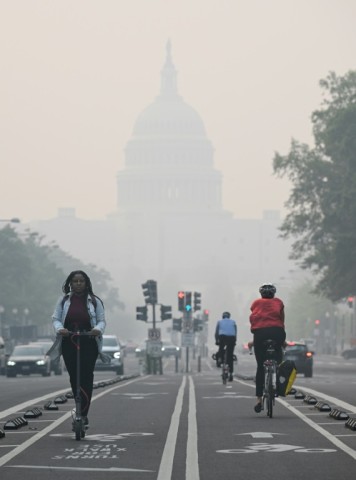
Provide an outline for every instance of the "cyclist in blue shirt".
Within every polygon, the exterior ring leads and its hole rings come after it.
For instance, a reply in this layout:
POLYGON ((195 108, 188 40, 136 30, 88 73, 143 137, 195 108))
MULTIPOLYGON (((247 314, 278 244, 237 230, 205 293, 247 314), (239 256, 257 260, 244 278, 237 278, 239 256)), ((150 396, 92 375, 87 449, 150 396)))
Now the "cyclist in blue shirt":
POLYGON ((222 315, 222 319, 218 320, 216 327, 215 334, 215 343, 219 346, 219 350, 217 354, 218 359, 221 361, 224 354, 224 350, 225 344, 227 349, 227 361, 229 368, 229 381, 233 381, 233 365, 234 349, 236 344, 237 336, 237 326, 235 320, 231 319, 231 314, 228 312, 224 312, 222 315))

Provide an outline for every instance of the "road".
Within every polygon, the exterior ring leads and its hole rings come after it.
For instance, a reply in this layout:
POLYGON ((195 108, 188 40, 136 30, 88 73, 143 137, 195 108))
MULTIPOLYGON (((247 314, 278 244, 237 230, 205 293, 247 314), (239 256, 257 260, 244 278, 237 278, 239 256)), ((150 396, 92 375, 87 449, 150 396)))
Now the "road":
MULTIPOLYGON (((140 375, 140 367, 135 357, 127 357, 125 367, 126 377, 122 378, 108 372, 96 372, 95 381, 99 386, 94 392, 90 416, 90 427, 84 440, 76 442, 70 428, 73 399, 61 404, 53 404, 54 399, 68 391, 68 375, 47 378, 37 377, 0 378, 0 428, 6 435, 0 439, 0 480, 18 480, 20 475, 26 475, 27 480, 81 478, 96 480, 192 480, 243 479, 298 478, 312 477, 317 480, 354 479, 356 472, 356 432, 345 426, 346 421, 331 417, 329 413, 293 395, 277 399, 274 419, 254 412, 254 358, 247 355, 240 355, 235 380, 224 386, 212 359, 202 359, 200 373, 197 359, 193 360, 187 370, 182 360, 176 373, 173 359, 164 360, 164 375, 140 375), (15 430, 3 430, 7 420, 23 416, 29 409, 35 411, 40 410, 42 414, 15 430), (47 410, 43 407, 49 401, 59 410, 47 410)), ((297 377, 295 385, 296 392, 315 397, 322 404, 328 404, 333 410, 356 418, 356 361, 327 356, 315 356, 314 378, 297 377)))

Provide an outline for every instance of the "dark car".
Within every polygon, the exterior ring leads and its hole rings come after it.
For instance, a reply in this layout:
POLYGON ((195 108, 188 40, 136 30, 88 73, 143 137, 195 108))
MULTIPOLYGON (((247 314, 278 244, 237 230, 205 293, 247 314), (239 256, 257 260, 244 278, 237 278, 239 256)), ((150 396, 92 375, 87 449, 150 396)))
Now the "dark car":
POLYGON ((181 351, 180 347, 172 344, 163 342, 161 349, 163 357, 164 356, 165 357, 174 356, 180 358, 181 356, 181 351))
MULTIPOLYGON (((51 370, 55 375, 62 375, 63 371, 63 361, 61 356, 60 358, 52 359, 50 360, 51 370)), ((50 339, 44 339, 33 342, 29 345, 41 346, 45 348, 46 352, 52 347, 53 343, 54 342, 50 339)))
POLYGON ((95 370, 108 371, 115 371, 117 375, 124 375, 124 363, 123 354, 120 343, 116 336, 117 335, 103 335, 103 346, 102 350, 105 354, 109 355, 111 359, 110 363, 104 363, 98 356, 95 366, 95 370))
POLYGON ((43 376, 51 376, 50 363, 50 358, 46 354, 47 349, 42 346, 30 345, 16 345, 7 362, 6 371, 7 377, 16 377, 17 374, 27 375, 34 374, 40 374, 43 376))
POLYGON ((356 347, 353 347, 349 349, 345 349, 341 354, 343 358, 347 360, 351 358, 356 358, 356 347))
POLYGON ((304 343, 298 342, 288 342, 285 351, 284 359, 294 361, 298 374, 304 374, 305 377, 313 377, 313 352, 309 350, 308 346, 304 343))

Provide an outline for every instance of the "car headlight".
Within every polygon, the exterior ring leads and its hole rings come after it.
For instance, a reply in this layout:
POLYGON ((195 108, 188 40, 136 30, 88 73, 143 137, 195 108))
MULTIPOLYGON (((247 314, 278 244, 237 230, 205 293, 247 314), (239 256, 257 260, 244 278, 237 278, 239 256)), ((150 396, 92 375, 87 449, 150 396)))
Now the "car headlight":
POLYGON ((36 361, 36 364, 40 366, 46 365, 44 364, 47 363, 43 360, 40 360, 36 361))
POLYGON ((165 347, 163 347, 162 346, 161 351, 165 351, 165 347))
POLYGON ((115 358, 120 358, 121 357, 121 353, 119 352, 115 352, 113 356, 115 358))
POLYGON ((7 366, 15 366, 16 364, 17 363, 11 360, 10 359, 7 363, 7 366))
POLYGON ((179 351, 181 349, 178 347, 176 347, 176 351, 179 351))

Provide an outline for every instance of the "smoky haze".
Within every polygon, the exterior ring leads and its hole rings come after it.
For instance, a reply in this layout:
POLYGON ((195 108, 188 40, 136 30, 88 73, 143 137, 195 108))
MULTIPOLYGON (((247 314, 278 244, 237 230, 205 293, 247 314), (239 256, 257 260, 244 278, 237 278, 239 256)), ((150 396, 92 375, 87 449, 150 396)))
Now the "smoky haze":
POLYGON ((199 290, 214 319, 225 309, 236 312, 235 317, 247 318, 249 302, 261 281, 270 280, 281 284, 281 293, 287 293, 295 267, 288 260, 288 246, 277 239, 280 220, 273 212, 284 215, 290 184, 272 176, 272 159, 275 151, 287 152, 292 136, 307 143, 312 143, 310 115, 323 101, 318 83, 331 69, 340 75, 353 68, 356 37, 354 25, 356 6, 352 0, 330 1, 273 1, 184 0, 174 3, 161 0, 106 1, 82 0, 58 1, 4 0, 0 3, 1 72, 0 81, 1 180, 0 201, 2 218, 20 217, 23 222, 41 230, 78 258, 107 268, 113 275, 127 308, 119 327, 130 335, 146 332, 146 326, 132 322, 133 307, 144 303, 140 284, 151 277, 159 281, 160 302, 176 307, 177 290, 199 290), (213 151, 212 167, 222 179, 214 188, 220 189, 221 206, 185 208, 184 215, 172 209, 151 217, 138 208, 125 214, 120 203, 119 178, 127 168, 126 150, 138 118, 159 94, 168 38, 171 42, 172 61, 177 71, 177 92, 200 116, 213 151))

